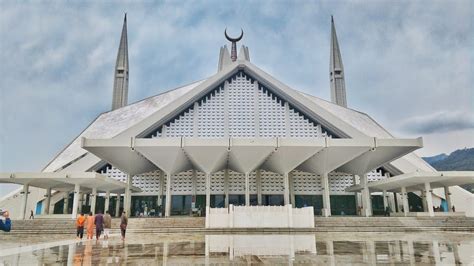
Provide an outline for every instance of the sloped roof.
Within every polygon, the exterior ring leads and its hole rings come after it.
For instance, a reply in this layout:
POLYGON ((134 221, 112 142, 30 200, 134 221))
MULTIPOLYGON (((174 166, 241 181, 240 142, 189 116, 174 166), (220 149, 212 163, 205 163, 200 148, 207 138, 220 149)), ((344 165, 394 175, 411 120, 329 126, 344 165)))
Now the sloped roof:
POLYGON ((43 172, 51 172, 55 171, 71 161, 88 152, 81 148, 81 137, 94 138, 111 138, 144 119, 170 103, 177 98, 188 92, 205 80, 201 80, 185 86, 156 95, 118 109, 100 114, 87 128, 53 159, 43 170, 43 172))
MULTIPOLYGON (((333 103, 311 95, 300 92, 303 95, 309 99, 332 113, 366 135, 379 138, 395 138, 390 133, 367 114, 337 105, 333 103)), ((413 172, 419 170, 428 171, 432 172, 436 170, 414 153, 410 153, 390 163, 392 165, 404 173, 413 172)))
MULTIPOLYGON (((391 134, 366 114, 328 102, 324 100, 290 88, 247 61, 236 61, 210 78, 173 90, 158 95, 101 115, 92 123, 43 170, 49 172, 56 170, 88 152, 81 148, 81 138, 105 138, 135 136, 157 121, 166 113, 188 103, 211 87, 225 79, 237 69, 244 69, 261 78, 261 82, 267 82, 282 94, 303 106, 308 105, 307 110, 315 114, 320 118, 350 137, 366 136, 382 138, 394 138, 391 134)), ((389 163, 402 172, 412 172, 417 170, 430 171, 436 171, 415 154, 412 153, 389 163)))

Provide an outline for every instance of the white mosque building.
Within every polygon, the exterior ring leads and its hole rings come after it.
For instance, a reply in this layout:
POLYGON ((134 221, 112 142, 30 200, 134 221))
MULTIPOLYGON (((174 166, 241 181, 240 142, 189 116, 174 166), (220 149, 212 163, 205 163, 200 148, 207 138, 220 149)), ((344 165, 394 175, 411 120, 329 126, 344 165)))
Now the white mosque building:
POLYGON ((433 206, 444 206, 444 211, 455 210, 474 217, 474 196, 456 185, 474 182, 473 172, 438 172, 413 152, 423 147, 422 138, 412 139, 396 138, 368 115, 347 107, 343 65, 333 20, 331 20, 330 77, 331 102, 289 87, 251 63, 249 49, 243 44, 237 54, 237 42, 243 37, 231 38, 225 34, 231 45, 231 51, 224 45, 220 50, 217 73, 210 77, 127 105, 129 71, 126 16, 125 16, 115 70, 112 110, 101 114, 38 173, 0 173, 0 183, 20 183, 24 187, 0 199, 0 208, 10 209, 14 218, 22 218, 32 209, 39 215, 70 214, 74 217, 78 212, 110 210, 114 215, 125 209, 132 216, 177 216, 204 215, 206 207, 223 208, 233 205, 290 205, 297 208, 313 205, 314 216, 357 215, 369 216, 381 214, 388 206, 392 212, 410 215, 423 212, 433 216, 433 206))

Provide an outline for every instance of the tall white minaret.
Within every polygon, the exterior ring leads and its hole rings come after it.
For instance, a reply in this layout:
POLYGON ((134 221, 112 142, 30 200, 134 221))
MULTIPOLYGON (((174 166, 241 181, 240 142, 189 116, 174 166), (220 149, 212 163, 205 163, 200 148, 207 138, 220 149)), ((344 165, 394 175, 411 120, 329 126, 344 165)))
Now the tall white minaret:
POLYGON ((128 53, 127 25, 127 18, 125 14, 119 47, 116 62, 114 77, 113 97, 112 104, 112 110, 120 108, 127 105, 128 99, 129 68, 128 53))
POLYGON ((331 27, 330 62, 330 66, 329 70, 330 74, 331 101, 341 106, 347 107, 346 92, 345 86, 344 71, 341 55, 337 38, 333 17, 331 15, 331 27))

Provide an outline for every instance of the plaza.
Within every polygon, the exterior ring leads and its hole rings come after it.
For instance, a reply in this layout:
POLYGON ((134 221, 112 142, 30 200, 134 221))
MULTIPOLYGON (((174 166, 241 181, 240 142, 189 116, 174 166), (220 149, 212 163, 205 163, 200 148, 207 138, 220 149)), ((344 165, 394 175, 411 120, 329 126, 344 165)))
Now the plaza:
POLYGON ((171 234, 150 234, 144 237, 140 234, 130 234, 126 242, 122 242, 117 235, 107 240, 72 240, 65 235, 51 236, 32 236, 22 239, 1 235, 2 249, 0 251, 0 264, 7 265, 56 264, 81 265, 126 264, 134 265, 155 264, 170 265, 181 264, 187 265, 230 264, 308 264, 338 265, 343 264, 429 264, 434 265, 459 264, 468 265, 473 263, 474 235, 470 233, 415 233, 409 234, 385 233, 383 239, 370 233, 353 233, 349 236, 345 233, 291 234, 171 234))

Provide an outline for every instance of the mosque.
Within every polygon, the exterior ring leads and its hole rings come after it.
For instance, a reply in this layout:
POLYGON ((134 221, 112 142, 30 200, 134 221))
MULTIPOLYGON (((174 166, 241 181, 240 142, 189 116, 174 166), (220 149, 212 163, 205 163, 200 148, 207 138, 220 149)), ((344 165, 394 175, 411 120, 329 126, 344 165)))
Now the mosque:
POLYGON ((225 37, 231 43, 230 52, 226 45, 220 48, 217 73, 208 78, 185 85, 128 105, 129 60, 128 55, 127 22, 125 15, 115 68, 112 110, 101 114, 38 173, 0 173, 0 183, 16 183, 24 186, 0 200, 0 207, 11 210, 12 217, 20 219, 33 210, 39 215, 76 215, 80 212, 107 210, 116 215, 125 210, 132 216, 204 216, 206 208, 226 208, 230 205, 251 206, 277 206, 290 205, 294 208, 312 206, 315 216, 357 215, 364 216, 382 215, 387 208, 396 215, 440 215, 432 210, 442 205, 446 216, 455 210, 463 215, 474 216, 474 196, 456 185, 474 183, 474 174, 470 172, 438 172, 413 152, 423 147, 422 139, 396 138, 367 114, 348 108, 345 84, 345 74, 334 22, 331 17, 331 32, 329 74, 331 102, 289 87, 263 70, 251 63, 249 47, 241 45, 238 53, 237 44, 244 35, 243 30, 238 38, 230 37, 225 30, 225 37))

